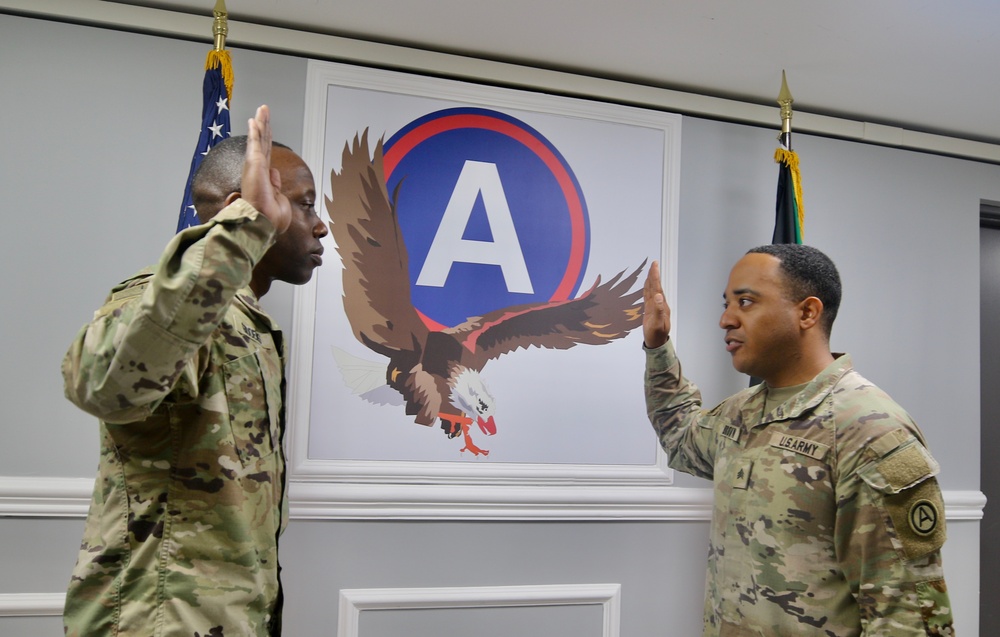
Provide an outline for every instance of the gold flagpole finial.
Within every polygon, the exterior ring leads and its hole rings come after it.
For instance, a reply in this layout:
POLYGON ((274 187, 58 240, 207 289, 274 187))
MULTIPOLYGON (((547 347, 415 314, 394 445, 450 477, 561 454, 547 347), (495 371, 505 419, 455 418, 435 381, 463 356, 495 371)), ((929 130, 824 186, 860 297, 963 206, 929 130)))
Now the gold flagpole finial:
POLYGON ((213 27, 214 45, 214 50, 219 51, 224 50, 226 37, 228 33, 227 11, 224 0, 217 0, 213 11, 214 17, 213 27))
POLYGON ((782 72, 782 83, 777 102, 780 107, 780 114, 782 121, 782 134, 787 135, 791 133, 791 126, 793 97, 788 87, 784 69, 782 72))

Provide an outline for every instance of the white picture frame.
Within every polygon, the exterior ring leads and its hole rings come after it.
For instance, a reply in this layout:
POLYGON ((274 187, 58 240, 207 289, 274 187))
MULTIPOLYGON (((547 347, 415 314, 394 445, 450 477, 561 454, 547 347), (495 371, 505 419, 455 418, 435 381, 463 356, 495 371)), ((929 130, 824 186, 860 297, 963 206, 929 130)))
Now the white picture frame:
MULTIPOLYGON (((374 455, 363 436, 339 439, 338 422, 359 420, 341 413, 349 405, 330 364, 329 333, 350 335, 350 329, 332 330, 329 318, 339 300, 335 281, 342 269, 334 240, 327 236, 325 263, 308 284, 295 288, 289 372, 286 443, 291 494, 319 505, 323 518, 544 518, 548 519, 661 518, 672 474, 645 415, 642 394, 641 326, 622 339, 601 347, 579 346, 566 350, 540 350, 530 365, 551 364, 554 356, 567 357, 570 371, 590 370, 607 375, 595 382, 588 372, 578 376, 579 388, 568 390, 593 395, 586 383, 614 384, 608 399, 572 418, 572 431, 560 434, 547 427, 486 457, 457 452, 457 445, 442 459, 436 446, 425 458, 414 436, 427 436, 419 425, 371 434, 387 456, 374 455), (618 401, 618 407, 600 416, 603 403, 618 401), (558 441, 534 444, 544 432, 558 441), (606 363, 605 350, 616 357, 606 363)), ((345 143, 367 128, 371 149, 382 135, 387 139, 416 115, 455 105, 489 109, 526 121, 545 136, 567 129, 553 144, 567 157, 588 197, 592 236, 610 237, 624 217, 640 219, 617 236, 591 244, 590 261, 598 253, 616 265, 588 270, 581 294, 600 276, 603 280, 657 258, 669 303, 676 308, 676 264, 681 116, 673 114, 593 101, 312 60, 308 67, 302 153, 318 184, 317 210, 327 220, 324 199, 330 197, 330 171, 340 169, 338 161, 345 143)), ((506 414, 512 414, 534 387, 504 392, 506 414)), ((644 268, 632 289, 639 289, 647 272, 644 268)), ((361 343, 354 343, 354 354, 365 352, 361 343)), ((507 357, 528 357, 523 349, 507 357)), ((553 383, 550 392, 562 391, 553 383)))

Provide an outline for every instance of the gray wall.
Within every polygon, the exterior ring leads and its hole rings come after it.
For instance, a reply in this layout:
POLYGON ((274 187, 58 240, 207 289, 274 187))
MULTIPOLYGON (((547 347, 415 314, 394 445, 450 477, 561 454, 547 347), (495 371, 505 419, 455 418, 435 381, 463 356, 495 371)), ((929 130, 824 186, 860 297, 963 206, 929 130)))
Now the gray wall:
MULTIPOLYGON (((887 391, 912 414, 924 431, 934 454, 945 468, 940 479, 944 489, 979 489, 979 365, 979 204, 1000 192, 997 166, 869 145, 798 135, 794 139, 802 167, 806 241, 826 251, 839 266, 844 284, 844 299, 832 336, 832 349, 851 353, 858 371, 887 391)), ((728 358, 719 354, 722 332, 718 327, 721 296, 731 266, 751 244, 769 243, 773 224, 775 166, 769 154, 775 138, 773 131, 686 118, 683 125, 679 274, 680 337, 677 344, 688 376, 700 384, 706 402, 716 402, 744 386, 744 379, 731 369, 728 358)))
MULTIPOLYGON (((30 311, 3 313, 5 355, 18 365, 3 365, 0 378, 10 423, 17 423, 17 443, 0 450, 0 472, 7 475, 85 476, 93 473, 98 445, 92 420, 61 398, 60 361, 72 336, 100 304, 110 285, 155 261, 175 227, 183 188, 200 126, 202 78, 207 45, 8 16, 0 16, 0 90, 2 94, 2 133, 8 149, 0 156, 3 204, 9 225, 0 238, 5 275, 0 282, 0 295, 7 299, 30 299, 30 311), (66 453, 25 453, 26 449, 51 450, 55 439, 66 453)), ((246 133, 246 121, 259 103, 266 102, 275 110, 275 137, 298 149, 301 143, 306 61, 285 56, 233 51, 236 74, 232 115, 234 132, 246 133)))
MULTIPOLYGON (((0 132, 8 147, 0 157, 0 180, 7 227, 2 236, 0 296, 7 300, 1 336, 7 363, 0 367, 0 390, 6 410, 6 444, 0 447, 0 495, 10 495, 3 478, 92 478, 97 459, 96 424, 62 399, 59 362, 72 336, 100 303, 109 286, 156 258, 172 233, 198 126, 200 83, 207 45, 0 15, 0 132)), ((808 241, 829 252, 841 267, 847 295, 833 338, 835 349, 851 352, 861 372, 888 390, 920 422, 943 469, 941 483, 947 494, 979 491, 979 357, 978 214, 980 199, 1000 200, 1000 166, 800 135, 795 142, 802 159, 808 241)), ((621 583, 621 635, 697 635, 699 630, 707 522, 625 521, 584 522, 337 520, 292 520, 283 542, 289 635, 336 635, 338 594, 341 589, 621 583)), ((677 341, 687 374, 701 385, 707 403, 720 400, 747 382, 730 368, 717 325, 721 294, 730 266, 750 246, 769 241, 773 220, 775 131, 686 117, 683 126, 677 341)), ((25 595, 59 593, 65 588, 84 521, 79 515, 47 517, 24 512, 0 517, 0 569, 21 576, 0 578, 0 609, 16 605, 25 595)), ((239 133, 258 102, 272 105, 277 139, 301 146, 306 60, 235 49, 234 129, 239 133)), ((423 610, 416 634, 449 633, 458 625, 531 625, 545 635, 577 634, 581 624, 594 631, 594 608, 566 606, 512 615, 490 611, 423 610)), ((978 521, 951 521, 945 564, 961 634, 975 634, 978 623, 978 521)), ((0 613, 1 635, 61 634, 57 617, 11 617, 0 613)), ((372 612, 361 624, 363 637, 386 635, 413 618, 372 612)), ((264 301, 283 325, 291 325, 291 288, 277 284, 264 301)), ((704 488, 706 483, 679 474, 677 488, 704 488)), ((640 383, 642 357, 637 351, 634 371, 640 383)))

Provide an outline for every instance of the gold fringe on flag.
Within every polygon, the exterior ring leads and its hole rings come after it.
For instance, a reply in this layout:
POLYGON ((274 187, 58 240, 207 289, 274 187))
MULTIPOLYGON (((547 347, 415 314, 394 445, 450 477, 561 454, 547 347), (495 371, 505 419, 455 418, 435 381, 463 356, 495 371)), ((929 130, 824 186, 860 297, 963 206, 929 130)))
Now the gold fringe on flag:
POLYGON ((234 74, 233 72, 230 53, 228 50, 213 50, 208 53, 206 60, 205 71, 221 67, 221 74, 226 87, 227 96, 231 105, 233 94, 234 74))
POLYGON ((782 148, 777 148, 775 152, 774 158, 776 162, 785 164, 790 170, 792 177, 794 192, 794 196, 796 204, 797 220, 800 234, 804 235, 804 211, 802 200, 801 178, 799 164, 799 159, 796 152, 782 148))

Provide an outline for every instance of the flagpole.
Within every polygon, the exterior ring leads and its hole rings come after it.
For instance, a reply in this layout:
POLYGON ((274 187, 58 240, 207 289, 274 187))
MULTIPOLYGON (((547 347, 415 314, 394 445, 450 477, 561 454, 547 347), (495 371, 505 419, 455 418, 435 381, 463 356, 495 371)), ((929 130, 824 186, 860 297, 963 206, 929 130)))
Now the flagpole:
POLYGON ((214 51, 222 51, 225 49, 225 41, 228 34, 228 15, 224 0, 217 0, 216 4, 213 10, 214 19, 213 24, 214 51))
POLYGON ((778 198, 776 204, 775 228, 771 243, 803 243, 804 213, 802 203, 801 179, 798 154, 792 149, 792 131, 791 122, 793 114, 792 105, 794 100, 788 87, 786 73, 782 69, 782 82, 777 102, 780 107, 781 133, 778 138, 780 146, 775 152, 774 159, 779 165, 778 198))
POLYGON ((785 72, 786 71, 782 70, 782 82, 777 101, 780 107, 780 114, 782 122, 782 131, 779 139, 786 150, 792 150, 791 135, 792 104, 794 100, 787 84, 785 72))
POLYGON ((217 0, 213 10, 214 17, 212 30, 214 43, 213 49, 209 52, 206 62, 206 69, 217 66, 221 69, 223 80, 226 86, 228 100, 232 99, 234 79, 231 64, 231 58, 229 53, 225 48, 225 43, 228 32, 228 14, 224 0, 217 0))

